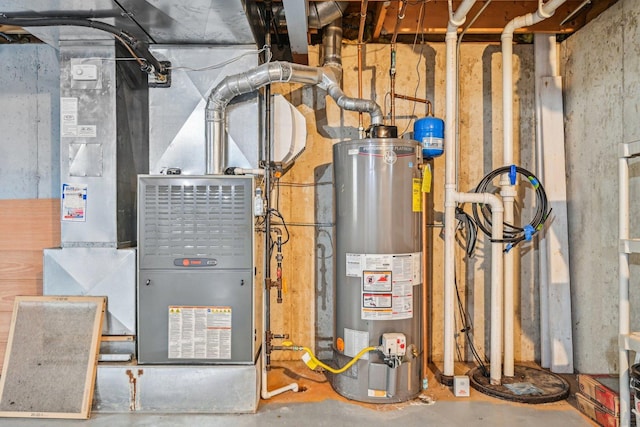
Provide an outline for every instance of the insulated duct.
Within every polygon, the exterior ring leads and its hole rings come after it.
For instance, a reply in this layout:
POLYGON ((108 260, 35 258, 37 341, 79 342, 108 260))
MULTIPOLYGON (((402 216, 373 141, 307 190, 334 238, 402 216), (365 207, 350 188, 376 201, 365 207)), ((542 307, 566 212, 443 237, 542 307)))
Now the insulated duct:
POLYGON ((205 113, 206 173, 215 175, 222 174, 225 169, 225 154, 227 142, 225 127, 225 110, 229 102, 236 96, 254 91, 268 84, 276 82, 309 84, 316 85, 322 89, 326 90, 340 108, 351 111, 366 112, 370 114, 372 125, 383 125, 383 114, 379 105, 373 101, 359 98, 347 97, 340 87, 341 68, 339 50, 341 42, 336 31, 334 40, 331 45, 325 46, 325 59, 330 58, 339 62, 328 63, 321 67, 314 67, 278 61, 267 63, 246 72, 227 77, 213 89, 208 98, 205 113))

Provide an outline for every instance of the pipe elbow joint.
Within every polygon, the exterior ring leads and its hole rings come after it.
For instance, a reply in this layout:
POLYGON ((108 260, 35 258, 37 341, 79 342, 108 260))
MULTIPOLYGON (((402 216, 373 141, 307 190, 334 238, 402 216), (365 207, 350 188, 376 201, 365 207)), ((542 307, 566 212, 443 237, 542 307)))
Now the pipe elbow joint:
POLYGON ((485 197, 485 203, 489 204, 491 206, 492 212, 504 212, 504 210, 503 201, 497 196, 493 194, 489 193, 484 193, 485 197))
POLYGON ((537 13, 542 20, 547 19, 553 16, 555 12, 555 9, 549 10, 551 11, 546 11, 544 1, 540 0, 539 3, 537 13))

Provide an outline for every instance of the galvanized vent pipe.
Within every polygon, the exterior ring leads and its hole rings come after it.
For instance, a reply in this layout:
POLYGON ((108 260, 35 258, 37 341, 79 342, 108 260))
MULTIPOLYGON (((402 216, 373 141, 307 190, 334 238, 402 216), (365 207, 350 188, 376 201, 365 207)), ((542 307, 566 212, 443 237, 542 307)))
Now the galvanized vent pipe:
POLYGON ((348 1, 339 2, 337 1, 317 1, 309 3, 308 20, 308 24, 309 28, 319 29, 323 28, 338 19, 342 17, 349 3, 348 1))
MULTIPOLYGON (((226 108, 229 102, 236 96, 254 91, 268 84, 276 82, 311 84, 315 85, 327 91, 339 107, 346 110, 366 112, 370 114, 372 126, 383 124, 383 114, 379 105, 371 100, 347 97, 339 85, 342 68, 333 63, 322 67, 313 67, 285 62, 276 61, 262 65, 244 73, 228 76, 212 90, 208 98, 205 112, 206 174, 220 175, 224 173, 225 166, 225 150, 227 143, 225 126, 226 108)), ((339 55, 328 54, 325 46, 325 57, 339 58, 339 55)))

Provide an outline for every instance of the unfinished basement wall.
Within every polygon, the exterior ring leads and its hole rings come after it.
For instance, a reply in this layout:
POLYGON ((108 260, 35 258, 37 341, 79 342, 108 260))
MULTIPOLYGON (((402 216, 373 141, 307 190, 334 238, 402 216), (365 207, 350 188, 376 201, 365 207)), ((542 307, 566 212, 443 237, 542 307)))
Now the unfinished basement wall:
POLYGON ((0 49, 0 128, 0 183, 0 199, 20 199, 57 198, 59 194, 59 69, 58 52, 47 44, 1 44, 0 49))
MULTIPOLYGON (((634 0, 621 0, 593 21, 563 42, 561 52, 562 74, 564 78, 565 122, 569 230, 575 367, 577 371, 591 373, 617 373, 618 366, 618 144, 640 140, 640 123, 637 116, 640 103, 640 31, 638 27, 640 3, 634 0)), ((632 321, 631 330, 640 330, 640 257, 632 255, 631 260, 631 275, 630 292, 632 321)), ((632 184, 631 189, 631 237, 639 237, 640 199, 640 163, 631 167, 632 184)))
POLYGON ((3 359, 12 313, 14 296, 19 295, 42 295, 42 249, 60 245, 59 174, 59 63, 56 50, 46 44, 1 44, 0 49, 0 162, 0 250, 0 365, 3 359))
MULTIPOLYGON (((306 149, 290 172, 283 177, 276 200, 279 208, 290 225, 291 241, 285 247, 284 274, 288 287, 283 304, 272 304, 272 330, 277 333, 288 332, 295 343, 307 345, 315 342, 319 353, 332 344, 326 337, 332 326, 329 313, 333 286, 332 265, 327 260, 333 253, 334 245, 331 212, 331 190, 327 190, 332 159, 332 144, 345 140, 358 139, 358 113, 340 110, 325 92, 312 87, 274 85, 274 92, 283 92, 306 118, 308 136, 306 149)), ((471 191, 487 173, 502 165, 502 83, 500 44, 466 43, 461 46, 460 89, 460 160, 459 187, 461 191, 471 191)), ((444 118, 445 72, 445 45, 436 43, 421 46, 397 45, 396 93, 432 100, 436 117, 444 118)), ((456 246, 456 274, 460 295, 473 323, 474 342, 481 354, 488 353, 489 322, 490 247, 481 235, 473 258, 465 259, 463 247, 456 246)), ((444 156, 431 162, 434 173, 432 191, 429 197, 430 213, 428 239, 433 250, 431 270, 426 272, 431 299, 430 358, 439 362, 443 356, 443 251, 442 228, 444 205, 444 156)), ((535 132, 533 45, 515 45, 513 66, 515 90, 514 98, 515 160, 522 167, 535 172, 535 132)), ((539 359, 539 331, 537 261, 537 251, 529 243, 519 251, 521 281, 517 281, 515 351, 516 360, 530 361, 539 359)), ((389 45, 368 44, 363 47, 365 54, 363 68, 363 97, 374 99, 389 113, 389 45)), ((343 88, 347 95, 357 97, 357 50, 354 44, 343 46, 343 88)), ((398 99, 396 103, 398 133, 412 132, 412 119, 426 116, 426 105, 398 99)), ((534 193, 520 187, 519 213, 525 221, 530 220, 534 193)), ((467 361, 472 359, 463 337, 459 336, 460 354, 467 361)), ((318 65, 320 54, 318 47, 310 47, 310 65, 318 65)), ((290 359, 298 356, 288 351, 274 355, 274 359, 290 359)), ((456 314, 457 330, 461 329, 460 316, 456 314)), ((369 125, 369 116, 364 114, 365 127, 369 125)))

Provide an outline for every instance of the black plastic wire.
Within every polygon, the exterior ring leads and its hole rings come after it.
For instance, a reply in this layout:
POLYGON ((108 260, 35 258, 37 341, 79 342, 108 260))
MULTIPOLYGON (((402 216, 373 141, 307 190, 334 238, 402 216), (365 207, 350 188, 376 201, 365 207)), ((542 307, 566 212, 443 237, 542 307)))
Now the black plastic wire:
POLYGON ((122 40, 138 55, 143 58, 146 63, 142 70, 148 73, 161 74, 166 74, 167 71, 163 65, 150 53, 145 44, 141 42, 128 33, 112 25, 97 21, 73 17, 45 17, 37 15, 30 17, 10 17, 11 15, 7 13, 0 12, 0 25, 11 25, 23 27, 64 26, 76 26, 92 28, 113 34, 122 40))
POLYGON ((465 240, 465 250, 468 257, 472 257, 474 252, 477 239, 478 226, 471 216, 464 211, 459 205, 456 209, 455 215, 458 222, 457 230, 461 232, 467 232, 463 233, 465 240))
MULTIPOLYGON (((454 281, 456 292, 458 307, 463 328, 459 332, 465 334, 466 342, 471 353, 479 367, 484 377, 489 377, 489 371, 486 366, 485 362, 487 362, 486 357, 483 359, 475 347, 473 333, 473 324, 468 314, 464 308, 458 289, 457 274, 454 274, 454 281)), ((462 359, 462 358, 459 353, 459 358, 462 359)))
MULTIPOLYGON (((476 223, 481 230, 488 236, 492 242, 508 243, 505 249, 506 252, 524 240, 530 240, 531 236, 542 229, 551 212, 545 190, 543 186, 534 174, 523 168, 515 166, 515 170, 518 174, 523 175, 534 188, 536 195, 536 211, 533 218, 527 226, 521 227, 504 222, 503 238, 500 240, 491 239, 492 234, 491 209, 488 204, 473 204, 473 215, 476 223)), ((475 193, 485 193, 491 182, 497 177, 506 173, 510 173, 513 167, 505 166, 492 171, 483 178, 475 189, 475 193)))

